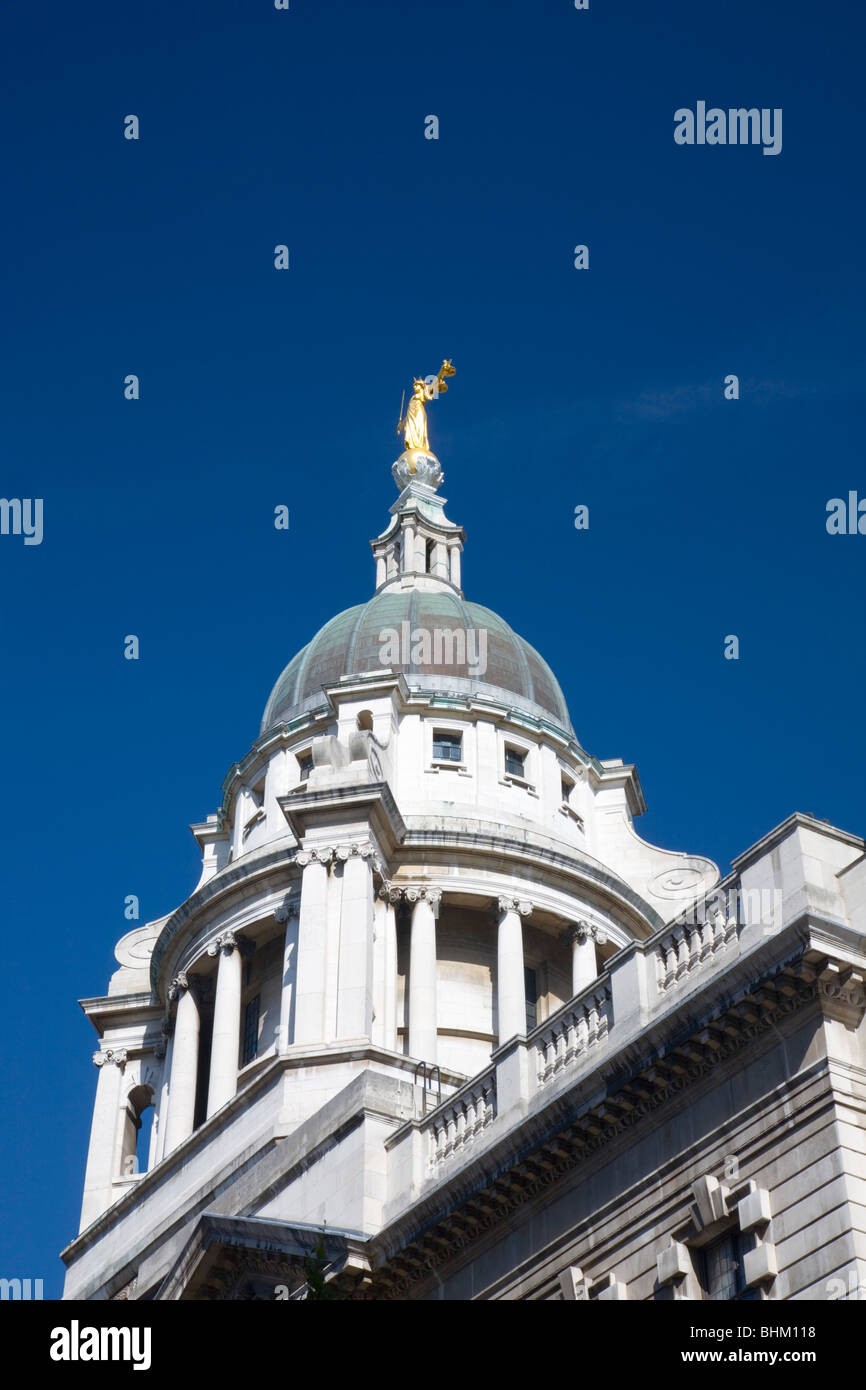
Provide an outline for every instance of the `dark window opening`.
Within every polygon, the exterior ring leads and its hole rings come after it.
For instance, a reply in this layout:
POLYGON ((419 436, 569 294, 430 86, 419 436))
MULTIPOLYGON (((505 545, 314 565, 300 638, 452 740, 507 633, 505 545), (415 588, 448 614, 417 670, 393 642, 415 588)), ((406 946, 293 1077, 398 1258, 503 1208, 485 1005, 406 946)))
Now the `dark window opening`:
POLYGON ((514 748, 506 747, 505 754, 505 769, 507 774, 521 778, 525 778, 525 754, 514 748))
POLYGON ((313 769, 313 759, 311 754, 303 754, 297 758, 301 781, 307 781, 313 769))
POLYGON ((241 1065, 245 1066, 257 1056, 260 1008, 260 996, 256 995, 246 1006, 244 1012, 242 1058, 241 1065))
POLYGON ((737 1300, 744 1292, 744 1276, 738 1232, 731 1232, 706 1246, 700 1253, 700 1277, 705 1299, 714 1301, 737 1300))
POLYGON ((453 733, 434 732, 433 755, 434 760, 453 761, 460 761, 462 752, 462 735, 453 733))
POLYGON ((537 996, 537 979, 536 970, 529 968, 524 968, 526 1015, 526 1031, 530 1032, 536 1027, 538 1019, 537 996))

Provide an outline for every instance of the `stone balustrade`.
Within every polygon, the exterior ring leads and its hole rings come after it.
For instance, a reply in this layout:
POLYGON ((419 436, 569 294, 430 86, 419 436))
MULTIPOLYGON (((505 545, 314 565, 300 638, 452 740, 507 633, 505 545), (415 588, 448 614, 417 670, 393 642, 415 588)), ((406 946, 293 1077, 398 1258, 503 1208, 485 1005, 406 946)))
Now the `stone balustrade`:
POLYGON ((426 1182, 440 1177, 453 1155, 465 1156, 469 1145, 486 1147, 544 1098, 555 1097, 560 1087, 565 1088, 585 1070, 597 1065, 599 1055, 620 1044, 673 1004, 675 992, 700 970, 704 979, 726 968, 739 952, 736 890, 727 891, 717 889, 684 919, 664 928, 644 942, 634 942, 613 957, 601 975, 527 1035, 512 1037, 494 1052, 492 1064, 468 1082, 424 1118, 407 1123, 390 1140, 395 1191, 418 1191, 426 1182))
POLYGON ((474 1078, 446 1101, 439 1105, 429 1118, 429 1165, 434 1168, 473 1142, 478 1135, 492 1123, 496 1114, 496 1093, 495 1068, 492 1066, 474 1078))
POLYGON ((731 912, 728 895, 716 892, 706 903, 700 904, 690 915, 690 919, 678 922, 653 940, 658 994, 664 994, 680 986, 698 970, 713 963, 737 941, 737 922, 736 911, 731 912))
POLYGON ((530 1035, 534 1046, 538 1087, 544 1087, 576 1065, 590 1047, 607 1038, 611 1016, 611 995, 609 982, 600 977, 591 987, 562 1007, 530 1035))

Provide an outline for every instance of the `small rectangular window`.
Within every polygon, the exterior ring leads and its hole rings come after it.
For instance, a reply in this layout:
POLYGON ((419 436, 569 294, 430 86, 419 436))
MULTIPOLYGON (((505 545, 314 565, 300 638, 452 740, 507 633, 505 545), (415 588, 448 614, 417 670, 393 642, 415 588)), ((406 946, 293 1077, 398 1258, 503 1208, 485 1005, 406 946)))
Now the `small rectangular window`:
POLYGON ((505 752, 505 771, 509 775, 525 779, 525 754, 519 750, 512 747, 506 747, 505 752))
POLYGON ((307 753, 297 757, 301 781, 307 781, 313 769, 313 759, 311 754, 307 753))
POLYGON ((458 733, 438 731, 433 735, 433 759, 439 761, 449 761, 460 762, 462 755, 462 735, 458 733))
POLYGON ((537 979, 536 970, 529 968, 524 968, 526 1015, 526 1032, 532 1031, 537 1026, 537 979))
POLYGON ((248 1065, 257 1056, 260 1009, 260 996, 256 995, 253 999, 248 1002, 244 1010, 243 1029, 242 1066, 248 1065))
POLYGON ((736 1300, 744 1290, 744 1279, 740 1249, 739 1233, 732 1232, 706 1246, 701 1252, 701 1279, 705 1298, 714 1301, 736 1300))

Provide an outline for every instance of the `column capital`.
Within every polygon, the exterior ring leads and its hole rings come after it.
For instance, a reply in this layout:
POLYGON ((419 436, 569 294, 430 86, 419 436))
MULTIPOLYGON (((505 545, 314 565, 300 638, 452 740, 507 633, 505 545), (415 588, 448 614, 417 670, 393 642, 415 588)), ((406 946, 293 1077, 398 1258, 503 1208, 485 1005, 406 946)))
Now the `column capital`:
POLYGON ((329 846, 325 846, 306 850, 300 850, 296 856, 296 862, 304 869, 312 863, 319 863, 326 867, 330 863, 333 856, 333 849, 329 846))
POLYGON ((296 862, 303 868, 314 862, 325 865, 338 862, 345 862, 351 858, 360 857, 364 859, 370 858, 374 859, 374 867, 378 867, 376 849, 372 841, 351 841, 313 847, 297 851, 296 862))
POLYGON ((180 971, 171 981, 168 988, 168 1000, 171 1002, 179 998, 181 994, 192 988, 189 974, 185 971, 180 971))
POLYGON ((127 1050, 123 1048, 118 1049, 108 1049, 95 1051, 92 1058, 94 1064, 99 1068, 108 1065, 115 1064, 122 1072, 127 1061, 127 1050))
POLYGON ((393 884, 385 879, 379 889, 378 894, 379 898, 384 900, 392 904, 398 903, 403 897, 405 890, 401 887, 393 884))
POLYGON ((219 934, 207 947, 207 954, 212 957, 218 956, 222 952, 230 955, 236 948, 244 957, 252 954, 255 948, 253 942, 239 933, 231 930, 227 930, 219 934))
POLYGON ((282 925, 287 924, 291 918, 299 916, 300 906, 298 899, 287 894, 283 902, 274 909, 274 917, 277 922, 282 925))
POLYGON ((599 945, 604 945, 607 940, 607 935, 603 928, 599 927, 584 920, 580 920, 569 925, 560 935, 561 944, 576 945, 582 945, 589 940, 595 941, 599 945))
POLYGON ((424 885, 411 885, 402 890, 406 900, 414 904, 420 901, 425 901, 436 911, 442 899, 442 889, 424 885))
POLYGON ((521 916, 529 916, 534 908, 530 900, 515 897, 503 896, 498 897, 498 909, 502 914, 512 911, 517 913, 521 916))
POLYGON ((357 842, 352 841, 334 846, 334 852, 337 858, 343 862, 351 858, 360 857, 365 859, 375 857, 375 848, 371 841, 357 842))

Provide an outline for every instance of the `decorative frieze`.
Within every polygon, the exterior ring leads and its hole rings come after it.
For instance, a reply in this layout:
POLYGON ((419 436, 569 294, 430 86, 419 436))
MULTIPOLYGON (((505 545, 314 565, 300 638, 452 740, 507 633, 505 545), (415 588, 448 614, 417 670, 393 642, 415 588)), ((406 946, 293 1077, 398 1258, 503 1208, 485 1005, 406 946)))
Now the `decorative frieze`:
POLYGON ((353 857, 376 858, 376 847, 369 841, 359 842, 353 841, 312 847, 298 851, 295 857, 296 863, 303 868, 313 862, 328 865, 334 862, 344 862, 353 857))

